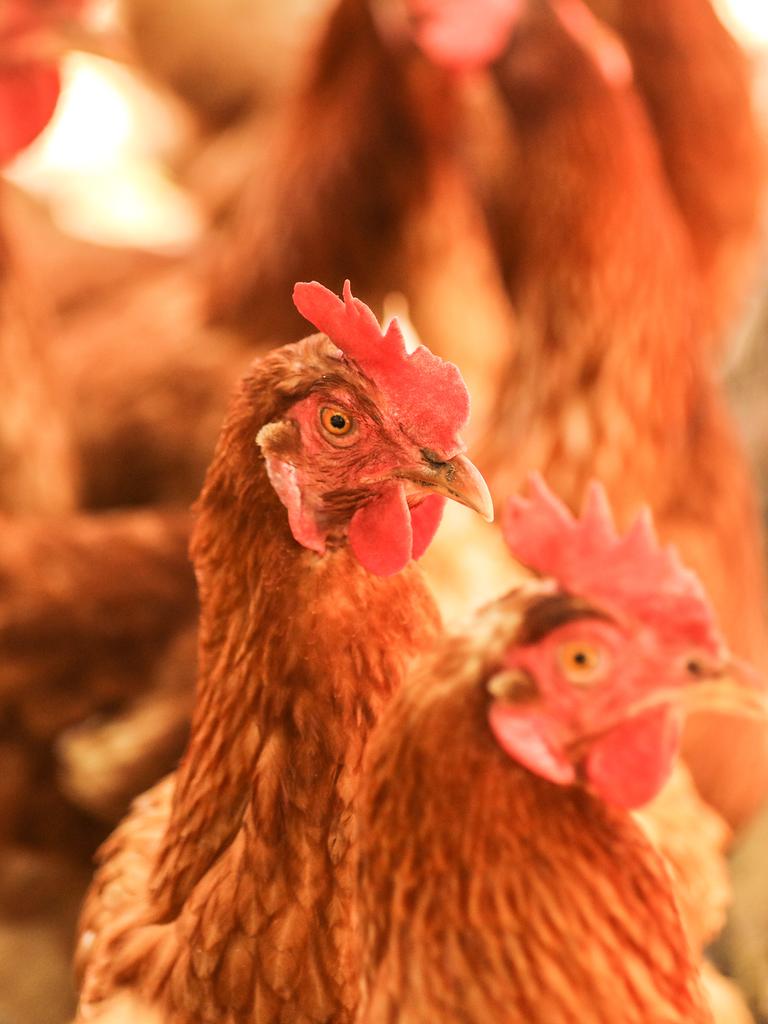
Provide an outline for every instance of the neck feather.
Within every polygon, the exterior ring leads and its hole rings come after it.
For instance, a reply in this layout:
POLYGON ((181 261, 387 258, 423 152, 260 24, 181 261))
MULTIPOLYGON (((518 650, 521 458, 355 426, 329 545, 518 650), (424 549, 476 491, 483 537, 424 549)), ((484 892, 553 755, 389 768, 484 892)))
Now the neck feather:
POLYGON ((192 548, 201 596, 199 679, 190 744, 178 772, 171 820, 155 876, 155 896, 172 916, 198 881, 241 831, 270 839, 274 859, 284 858, 289 872, 294 831, 314 833, 319 850, 328 848, 355 793, 357 776, 367 734, 392 690, 398 686, 413 657, 432 642, 440 625, 436 608, 415 566, 385 580, 368 574, 345 547, 320 556, 299 546, 290 534, 285 511, 271 487, 255 437, 260 426, 277 414, 274 409, 259 409, 252 388, 245 387, 226 425, 200 500, 192 548))
POLYGON ((616 1004, 625 1007, 628 1024, 650 1020, 705 1021, 692 960, 667 873, 658 856, 628 813, 612 810, 580 788, 555 786, 521 768, 498 749, 485 722, 485 699, 478 685, 455 687, 412 681, 392 705, 373 742, 370 779, 363 794, 361 908, 368 945, 364 955, 366 1002, 361 1021, 388 1019, 395 980, 399 1010, 407 1020, 431 1019, 422 1006, 424 992, 439 992, 444 1001, 433 1007, 433 1018, 452 1024, 510 1018, 580 1021, 584 1005, 594 1008, 595 1019, 608 1019, 616 1004), (402 907, 408 907, 407 928, 402 927, 402 907), (421 1003, 422 1016, 409 1015, 421 1003))

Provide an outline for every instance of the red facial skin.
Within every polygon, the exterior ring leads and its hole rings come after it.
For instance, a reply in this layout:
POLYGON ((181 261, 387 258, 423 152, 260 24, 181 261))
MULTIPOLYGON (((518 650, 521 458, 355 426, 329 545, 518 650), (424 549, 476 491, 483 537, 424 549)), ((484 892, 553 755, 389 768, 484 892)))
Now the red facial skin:
MULTIPOLYGON (((295 425, 296 435, 283 456, 265 455, 271 482, 286 509, 294 539, 307 548, 323 554, 332 538, 347 531, 352 552, 367 570, 383 577, 398 572, 412 559, 423 555, 438 527, 445 499, 428 491, 419 491, 396 476, 397 471, 418 465, 422 457, 420 447, 378 409, 381 422, 377 422, 352 393, 340 388, 314 393, 294 404, 282 419, 295 425), (331 436, 321 425, 321 410, 336 406, 353 418, 354 428, 345 436, 331 436)), ((446 460, 458 452, 435 453, 446 460)))
POLYGON ((510 33, 522 13, 524 0, 439 0, 410 0, 409 9, 415 21, 414 35, 419 46, 434 63, 458 71, 467 71, 484 67, 500 57, 508 43, 510 33))
POLYGON ((640 712, 636 707, 659 691, 678 691, 695 683, 686 666, 689 659, 695 655, 717 658, 719 649, 697 647, 686 637, 662 641, 652 628, 635 626, 626 630, 614 623, 585 619, 556 628, 536 644, 511 648, 504 666, 524 671, 535 683, 539 696, 523 703, 496 699, 489 708, 489 720, 494 736, 505 751, 528 769, 556 783, 567 785, 581 780, 608 803, 628 809, 638 807, 654 797, 666 781, 678 751, 683 713, 669 700, 640 712), (582 682, 567 677, 559 657, 566 644, 585 643, 600 653, 600 669, 582 682))

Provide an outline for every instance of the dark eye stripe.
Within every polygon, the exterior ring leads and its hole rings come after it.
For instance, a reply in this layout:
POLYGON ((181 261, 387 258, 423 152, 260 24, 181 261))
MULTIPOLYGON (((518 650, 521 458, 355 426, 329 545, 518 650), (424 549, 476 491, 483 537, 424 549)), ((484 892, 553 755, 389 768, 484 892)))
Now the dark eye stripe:
POLYGON ((571 622, 589 620, 613 621, 609 615, 580 598, 564 593, 560 593, 540 598, 530 604, 526 610, 518 633, 517 642, 522 645, 535 644, 555 629, 571 622))

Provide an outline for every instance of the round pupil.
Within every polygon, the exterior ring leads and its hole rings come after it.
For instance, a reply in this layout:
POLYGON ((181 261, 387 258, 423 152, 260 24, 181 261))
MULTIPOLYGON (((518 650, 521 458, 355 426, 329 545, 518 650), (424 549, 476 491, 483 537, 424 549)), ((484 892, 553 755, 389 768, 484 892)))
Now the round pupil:
POLYGON ((334 413, 330 418, 330 425, 335 429, 340 430, 344 429, 347 423, 346 418, 342 414, 338 413, 334 413))
POLYGON ((586 652, 582 651, 577 651, 573 656, 574 661, 578 666, 583 667, 587 666, 589 663, 589 658, 586 652))

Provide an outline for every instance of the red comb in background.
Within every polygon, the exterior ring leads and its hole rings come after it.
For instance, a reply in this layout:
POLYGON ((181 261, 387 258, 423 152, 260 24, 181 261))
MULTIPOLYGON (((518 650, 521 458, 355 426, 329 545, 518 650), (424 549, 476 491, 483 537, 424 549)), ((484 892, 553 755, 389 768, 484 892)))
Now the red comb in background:
POLYGON ((507 47, 510 34, 522 12, 524 0, 409 0, 410 13, 415 22, 414 35, 416 42, 430 60, 436 64, 457 71, 466 71, 484 67, 496 60, 507 47))
POLYGON ((503 533, 513 556, 524 565, 543 575, 556 579, 563 589, 580 594, 644 620, 655 621, 664 616, 697 634, 700 642, 718 647, 720 641, 713 613, 706 594, 697 576, 682 565, 674 548, 661 546, 656 537, 650 512, 644 509, 624 536, 617 533, 604 487, 595 480, 589 486, 581 516, 576 518, 546 484, 539 474, 529 476, 529 496, 510 498, 503 520, 503 533))
POLYGON ((294 303, 301 314, 336 345, 385 395, 411 438, 446 458, 463 449, 459 433, 469 418, 469 395, 458 368, 434 355, 423 345, 408 355, 402 334, 395 319, 383 333, 375 316, 365 304, 351 295, 350 282, 344 283, 343 300, 317 282, 295 284, 293 295, 294 303))
POLYGON ((33 64, 6 66, 0 64, 0 165, 8 162, 33 141, 42 131, 51 119, 57 103, 60 91, 60 80, 57 68, 53 65, 33 64))
POLYGON ((58 37, 67 24, 80 16, 88 5, 88 0, 0 0, 0 165, 12 159, 41 133, 52 117, 60 94, 60 78, 54 55, 57 47, 63 50, 65 44, 58 37))

